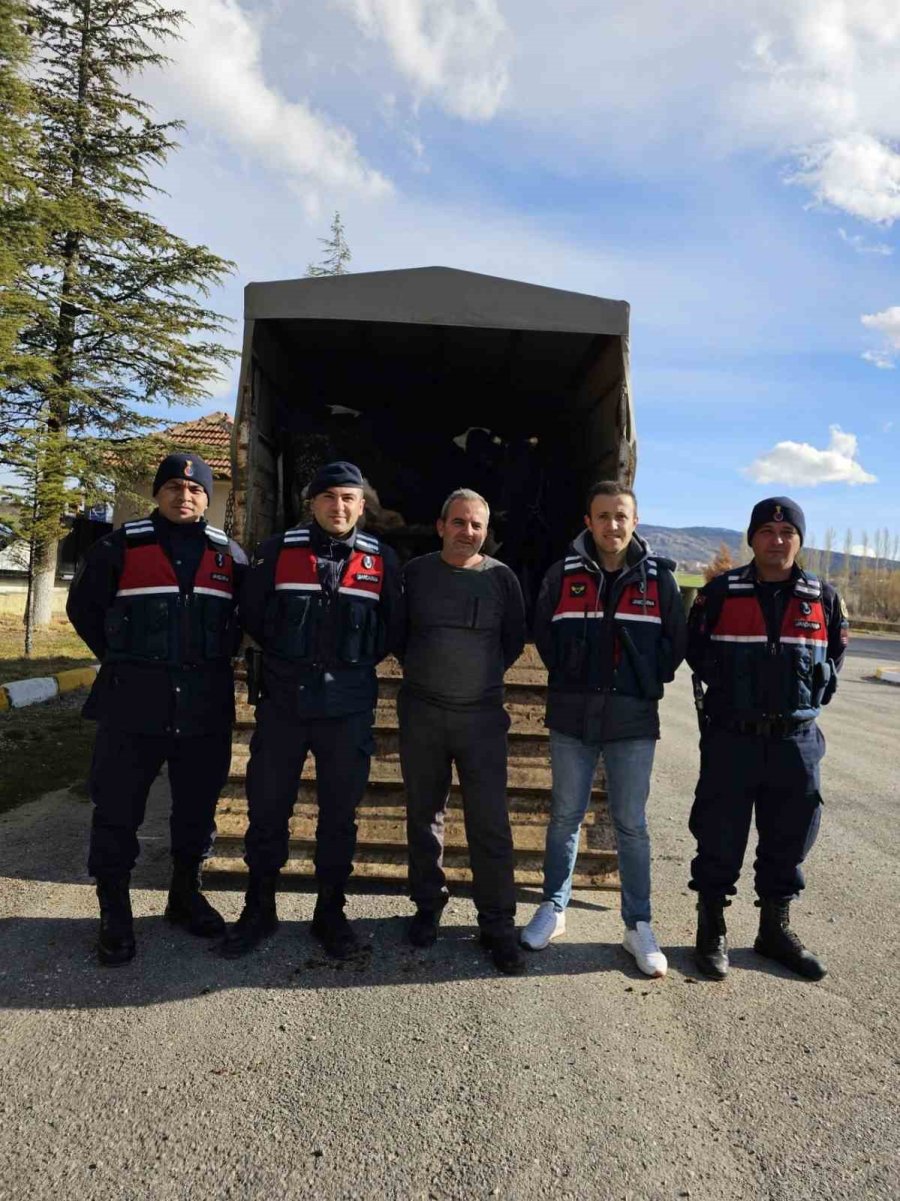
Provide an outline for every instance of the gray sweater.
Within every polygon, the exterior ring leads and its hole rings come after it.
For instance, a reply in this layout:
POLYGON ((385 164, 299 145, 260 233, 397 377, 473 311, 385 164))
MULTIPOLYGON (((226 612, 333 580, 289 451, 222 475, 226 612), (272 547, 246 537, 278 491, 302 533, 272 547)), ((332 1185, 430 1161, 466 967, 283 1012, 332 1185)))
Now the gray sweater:
POLYGON ((437 552, 411 560, 404 569, 406 617, 405 645, 400 653, 404 668, 404 692, 447 709, 479 708, 502 704, 504 671, 522 654, 526 631, 523 599, 517 578, 505 564, 487 556, 474 568, 457 568, 445 562, 437 552))

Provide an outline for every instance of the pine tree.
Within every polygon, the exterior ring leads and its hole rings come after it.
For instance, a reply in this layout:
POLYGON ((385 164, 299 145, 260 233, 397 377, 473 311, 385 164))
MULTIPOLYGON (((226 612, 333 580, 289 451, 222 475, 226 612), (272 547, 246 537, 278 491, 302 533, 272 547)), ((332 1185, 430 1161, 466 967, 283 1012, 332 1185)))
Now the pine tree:
POLYGON ((141 207, 157 190, 149 176, 171 152, 179 123, 156 123, 148 105, 127 91, 129 77, 166 62, 158 46, 176 35, 184 15, 152 0, 34 0, 28 9, 34 26, 34 91, 41 119, 40 156, 32 177, 42 199, 54 207, 44 254, 28 273, 24 284, 44 309, 21 334, 20 351, 43 361, 48 373, 8 379, 0 433, 6 463, 19 471, 25 489, 31 493, 34 595, 30 610, 35 625, 48 621, 61 519, 67 504, 67 486, 74 479, 89 497, 114 470, 110 439, 127 439, 157 423, 137 406, 193 402, 205 395, 216 368, 231 356, 217 340, 224 321, 203 302, 232 266, 203 246, 192 246, 163 227, 141 207))
POLYGON ((714 557, 709 564, 705 567, 703 572, 705 580, 708 583, 717 576, 727 571, 731 570, 734 566, 733 558, 727 545, 722 541, 714 557))
POLYGON ((39 255, 43 237, 43 209, 33 178, 38 146, 38 127, 34 96, 25 74, 31 55, 31 46, 26 30, 26 9, 18 0, 0 0, 0 377, 5 379, 21 373, 40 373, 43 363, 32 355, 23 359, 15 351, 21 329, 38 313, 38 301, 17 282, 31 262, 39 255))
POLYGON ((330 228, 330 238, 318 238, 324 248, 323 258, 320 264, 309 264, 306 273, 306 277, 318 277, 345 274, 352 255, 346 240, 344 229, 339 212, 335 211, 330 228))

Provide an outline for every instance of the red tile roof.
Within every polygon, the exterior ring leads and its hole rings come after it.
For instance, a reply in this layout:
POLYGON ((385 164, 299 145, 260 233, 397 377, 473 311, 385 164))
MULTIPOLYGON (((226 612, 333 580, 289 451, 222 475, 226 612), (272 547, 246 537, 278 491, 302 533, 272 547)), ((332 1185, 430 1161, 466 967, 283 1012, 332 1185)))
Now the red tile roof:
POLYGON ((212 469, 215 477, 221 479, 231 479, 230 445, 233 426, 233 418, 225 412, 219 411, 208 414, 193 420, 182 422, 168 427, 164 432, 166 437, 183 449, 197 449, 212 469))

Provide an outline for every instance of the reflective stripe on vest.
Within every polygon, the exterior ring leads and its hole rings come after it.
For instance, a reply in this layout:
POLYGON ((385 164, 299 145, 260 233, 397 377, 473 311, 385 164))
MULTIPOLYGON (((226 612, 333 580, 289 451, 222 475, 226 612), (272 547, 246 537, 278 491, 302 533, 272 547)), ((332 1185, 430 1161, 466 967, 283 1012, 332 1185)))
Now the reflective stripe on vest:
MULTIPOLYGON (((157 541, 132 547, 126 543, 123 568, 115 597, 128 597, 178 594, 180 590, 173 565, 157 541)), ((219 598, 230 603, 233 599, 233 560, 231 555, 206 546, 195 576, 193 593, 219 598)))
MULTIPOLYGON (((734 595, 730 592, 726 596, 711 641, 731 643, 765 643, 769 641, 762 609, 755 595, 734 595)), ((827 631, 824 607, 820 598, 806 600, 805 595, 813 596, 808 592, 798 596, 796 590, 785 607, 779 638, 780 644, 809 646, 815 648, 825 648, 827 644, 827 631)))
MULTIPOLYGON (((321 594, 322 588, 318 574, 317 557, 309 542, 309 530, 287 531, 284 537, 276 566, 275 577, 275 591, 296 591, 321 594)), ((384 576, 383 562, 379 544, 372 539, 366 539, 365 549, 359 545, 359 538, 348 559, 338 591, 342 596, 377 603, 380 599, 384 576)))
MULTIPOLYGON (((552 622, 573 618, 589 619, 603 618, 604 613, 599 596, 599 580, 596 575, 585 568, 581 559, 577 570, 566 561, 560 591, 552 622)), ((624 587, 618 599, 614 616, 616 620, 662 624, 660 609, 658 580, 655 567, 647 571, 646 591, 642 591, 642 580, 634 580, 624 587)))

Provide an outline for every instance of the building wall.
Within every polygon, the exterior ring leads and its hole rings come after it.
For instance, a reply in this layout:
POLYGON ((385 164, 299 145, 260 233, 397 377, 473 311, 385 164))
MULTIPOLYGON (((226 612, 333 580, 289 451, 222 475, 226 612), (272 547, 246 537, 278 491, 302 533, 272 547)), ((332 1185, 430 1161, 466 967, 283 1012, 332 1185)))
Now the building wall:
MULTIPOLYGON (((116 529, 126 521, 138 519, 147 516, 155 506, 151 491, 151 482, 134 489, 144 500, 140 502, 123 498, 116 501, 113 517, 113 524, 116 529)), ((219 528, 224 528, 226 505, 230 487, 230 480, 215 480, 212 499, 206 513, 206 518, 210 524, 219 528)))

